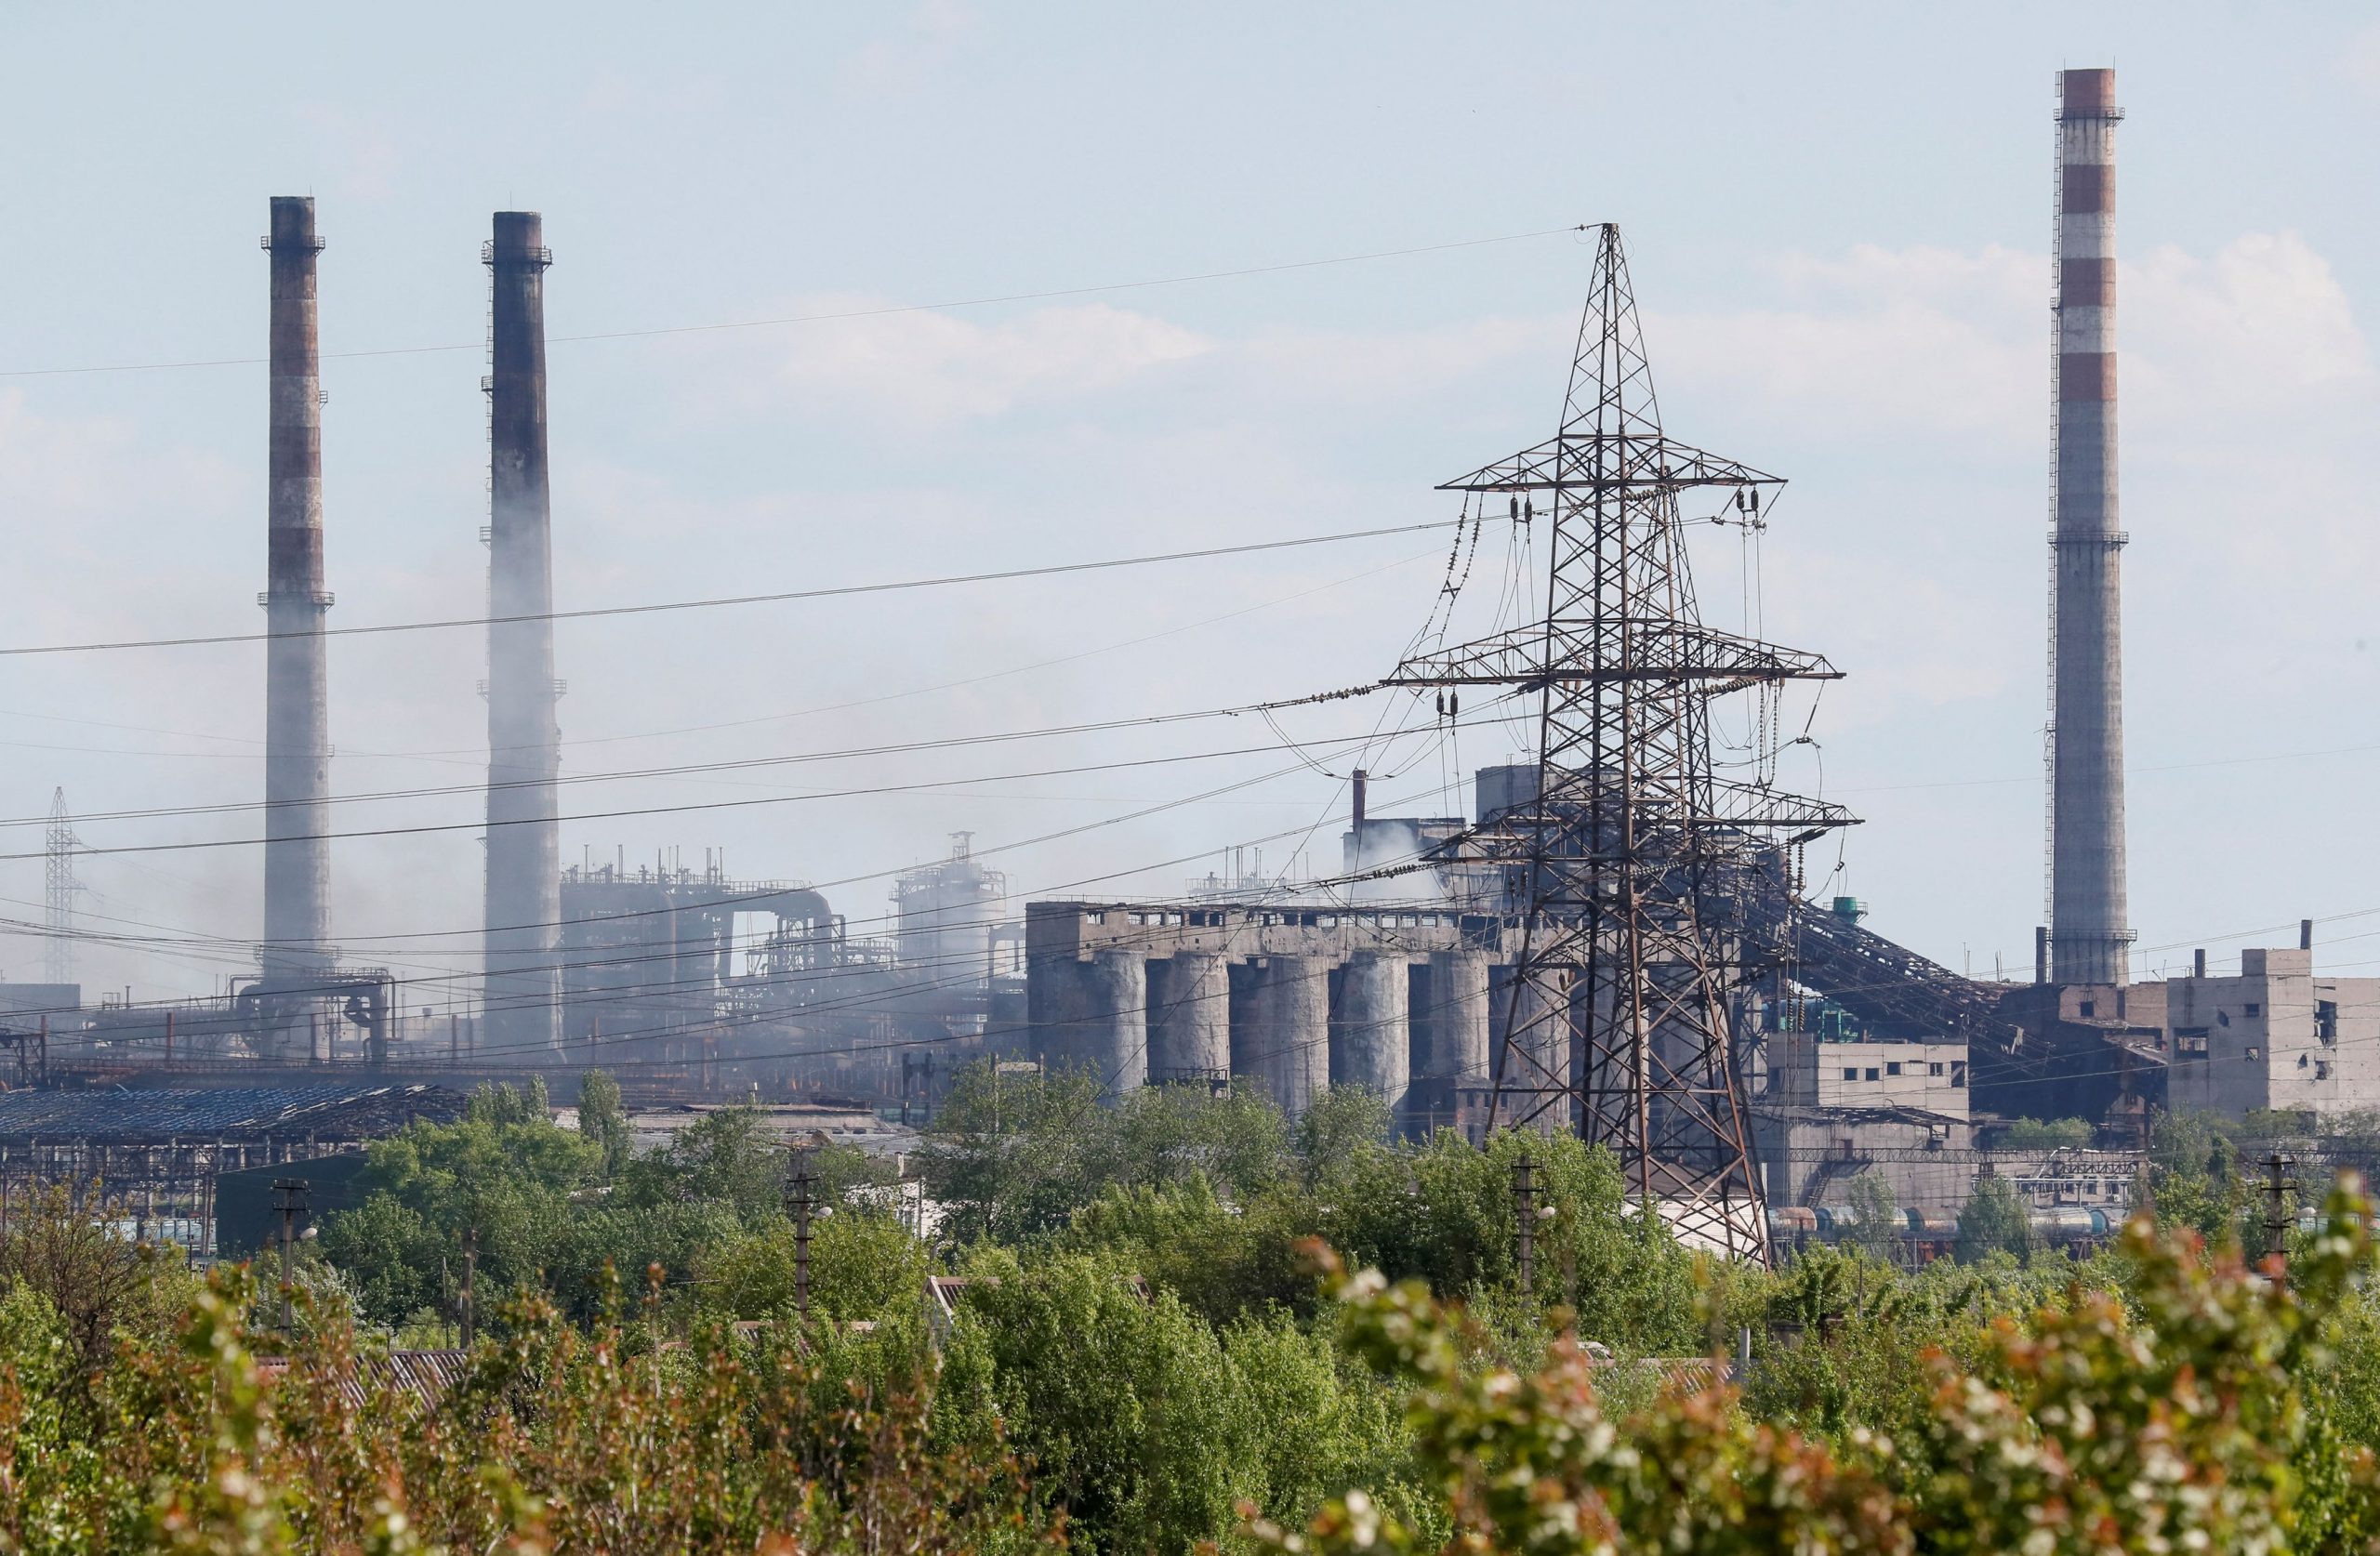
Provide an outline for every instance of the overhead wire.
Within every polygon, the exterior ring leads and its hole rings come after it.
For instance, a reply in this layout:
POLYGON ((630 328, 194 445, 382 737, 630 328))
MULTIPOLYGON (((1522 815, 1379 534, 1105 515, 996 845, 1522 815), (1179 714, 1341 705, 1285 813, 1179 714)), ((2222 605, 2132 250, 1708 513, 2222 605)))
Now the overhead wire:
MULTIPOLYGON (((548 335, 548 345, 615 341, 780 327, 949 310, 1180 285, 1496 245, 1585 231, 1580 226, 1561 227, 1339 256, 1127 281, 822 312, 672 326, 548 335)), ((0 369, 0 378, 26 378, 189 370, 268 364, 266 357, 219 358, 43 368, 0 369)), ((324 362, 485 351, 485 341, 477 341, 323 352, 324 362)))
POLYGON ((317 626, 304 631, 205 634, 162 638, 0 647, 0 658, 267 642, 294 639, 370 636, 540 622, 561 622, 841 598, 1104 571, 1266 552, 1448 528, 1450 521, 1437 521, 1136 556, 815 588, 538 613, 478 615, 342 626, 317 626))

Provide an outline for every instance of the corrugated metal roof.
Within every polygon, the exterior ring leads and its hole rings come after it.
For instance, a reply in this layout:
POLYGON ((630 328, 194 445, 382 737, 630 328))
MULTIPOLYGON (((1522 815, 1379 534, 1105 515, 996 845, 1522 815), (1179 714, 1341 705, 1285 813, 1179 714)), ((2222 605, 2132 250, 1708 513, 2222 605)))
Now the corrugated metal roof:
POLYGON ((0 1092, 0 1140, 239 1136, 311 1130, 335 1138, 344 1133, 383 1133, 414 1117, 449 1121, 464 1113, 469 1100, 451 1088, 429 1085, 363 1087, 345 1082, 326 1081, 275 1087, 174 1089, 21 1090, 0 1092))
MULTIPOLYGON (((468 1372, 469 1353, 460 1350, 431 1350, 428 1351, 399 1351, 361 1358, 358 1365, 377 1384, 400 1389, 432 1403, 468 1372)), ((259 1378, 276 1384, 285 1378, 290 1366, 285 1357, 263 1356, 255 1361, 259 1378)), ((362 1379, 352 1370, 338 1379, 338 1391, 350 1405, 360 1406, 366 1403, 366 1391, 362 1379)))

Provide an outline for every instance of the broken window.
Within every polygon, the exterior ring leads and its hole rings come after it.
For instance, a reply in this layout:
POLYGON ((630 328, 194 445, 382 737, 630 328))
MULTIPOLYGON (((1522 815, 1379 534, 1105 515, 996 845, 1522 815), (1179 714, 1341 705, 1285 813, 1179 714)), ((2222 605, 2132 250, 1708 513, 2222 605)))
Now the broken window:
POLYGON ((2255 1046, 2248 1046, 2245 1049, 2245 1059, 2255 1060, 2260 1057, 2260 1048, 2255 1046))
POLYGON ((1950 1085, 1952 1088, 1964 1088, 1967 1083, 1967 1064, 1964 1062, 1952 1062, 1950 1067, 1950 1085))
POLYGON ((2319 1081, 2326 1081, 2332 1077, 2332 1063, 2328 1061, 2318 1061, 2314 1062, 2315 1079, 2319 1081))
POLYGON ((2337 1040, 2337 1027, 2338 1007, 2336 1001, 2323 1000, 2316 1002, 2316 1029, 2318 1040, 2325 1044, 2334 1044, 2337 1040))

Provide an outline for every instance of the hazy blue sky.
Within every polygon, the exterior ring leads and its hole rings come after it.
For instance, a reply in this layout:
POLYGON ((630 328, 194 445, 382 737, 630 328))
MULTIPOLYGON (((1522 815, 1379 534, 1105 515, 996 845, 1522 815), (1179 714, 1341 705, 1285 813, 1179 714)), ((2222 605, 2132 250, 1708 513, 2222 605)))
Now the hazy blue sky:
MULTIPOLYGON (((264 564, 264 382, 256 365, 48 376, 29 370, 256 357, 264 344, 266 198, 318 196, 324 349, 463 349, 330 361, 325 465, 336 625, 471 613, 483 592, 483 239, 493 208, 545 212, 556 336, 746 320, 1131 281, 1617 221, 1626 230, 1670 429, 1795 480, 1764 549, 1765 625, 1846 669, 1786 774, 1860 811, 1841 877, 1884 930, 1954 965, 2024 967, 2042 900, 2041 752, 2053 72, 2113 62, 2129 118, 2119 138, 2133 898, 2145 967, 2321 915, 2325 967, 2380 967, 2374 771, 2375 375, 2364 323, 2380 294, 2380 18, 2367 6, 620 7, 0 9, 0 494, 15 606, 0 643, 258 628, 264 564)), ((552 348, 558 592, 566 607, 858 582, 1448 517, 1435 484, 1550 432, 1589 251, 1546 237, 1400 258, 989 308, 552 348)), ((1158 571, 562 627, 567 770, 579 774, 1207 707, 1367 680, 1387 668, 1431 603, 1444 559, 1435 534, 1158 571)), ((609 810, 949 779, 945 790, 567 824, 565 854, 724 847, 735 874, 819 879, 855 921, 882 911, 882 877, 968 827, 992 847, 1292 765, 1279 750, 1118 771, 995 777, 1273 742, 1246 719, 1115 736, 571 789, 566 810, 609 810)), ((0 662, 0 817, 38 816, 61 783, 78 810, 243 800, 259 794, 260 659, 253 646, 0 662)), ((342 792, 470 783, 484 758, 479 640, 457 633, 337 641, 332 668, 342 792)), ((94 856, 87 909, 126 934, 223 940, 86 956, 88 981, 205 991, 257 931, 252 850, 94 856)), ((1197 856, 1342 811, 1338 784, 1304 771, 1216 800, 999 855, 1020 891, 1146 866, 1133 890, 1176 890, 1197 856)), ((469 831, 338 845, 339 932, 358 959, 431 966, 477 923, 478 843, 469 831)), ((1484 730, 1452 751, 1387 751, 1389 809, 1511 747, 1484 730)), ((253 836, 253 815, 84 824, 102 846, 253 836)), ((347 824, 469 823, 481 802, 469 793, 341 808, 347 824)), ((1739 622, 1742 560, 1727 540, 1703 557, 1711 614, 1739 622)), ((0 917, 38 914, 41 865, 0 862, 0 917)), ((1368 728, 1370 709, 1327 705, 1283 723, 1302 739, 1368 728)), ((37 944, 0 945, 9 977, 38 976, 37 944)))

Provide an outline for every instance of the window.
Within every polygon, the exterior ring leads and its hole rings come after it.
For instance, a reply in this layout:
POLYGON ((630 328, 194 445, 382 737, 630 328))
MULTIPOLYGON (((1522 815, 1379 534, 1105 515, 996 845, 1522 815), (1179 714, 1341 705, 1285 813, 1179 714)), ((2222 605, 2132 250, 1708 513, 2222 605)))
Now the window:
POLYGON ((2316 1028, 2318 1040, 2325 1044, 2334 1044, 2337 1040, 2337 1026, 2338 1006, 2335 1001, 2320 1000, 2316 1004, 2316 1028))
POLYGON ((2248 1002, 2244 1007, 2244 1015, 2251 1018, 2261 1016, 2261 1005, 2257 1002, 2248 1002))
POLYGON ((1887 1075, 1897 1077, 1902 1075, 1902 1064, 1897 1062, 1887 1063, 1884 1067, 1887 1075))
POLYGON ((1876 1067, 1871 1066, 1865 1070, 1865 1080, 1873 1081, 1880 1079, 1879 1072, 1876 1067))
POLYGON ((1928 1064, 1928 1074, 1930 1077, 1942 1077, 1945 1074, 1945 1064, 1939 1062, 1933 1062, 1928 1064))
POLYGON ((2332 1065, 2329 1061, 2316 1061, 2314 1066, 2316 1081, 2326 1081, 2331 1078, 2332 1065))
POLYGON ((2255 1046, 2249 1046, 2245 1048, 2244 1057, 2250 1060, 2257 1060, 2260 1056, 2260 1048, 2255 1046))
POLYGON ((1967 1064, 1964 1062, 1951 1062, 1950 1070, 1950 1085, 1952 1088, 1964 1088, 1967 1083, 1967 1064))
POLYGON ((1845 1081, 1857 1081, 1858 1077, 1858 1073, 1856 1067, 1845 1067, 1843 1071, 1842 1078, 1845 1081))
POLYGON ((2096 1015, 2096 1001, 2081 1001, 2078 1007, 2078 1014, 2080 1018, 2085 1020, 2094 1019, 2096 1015))

